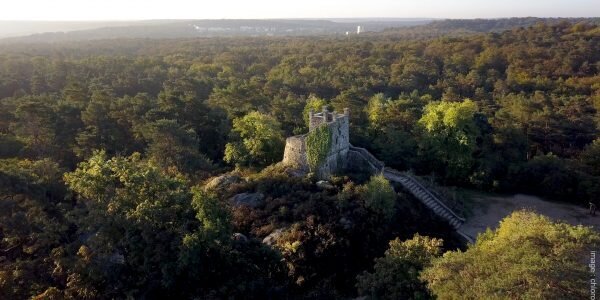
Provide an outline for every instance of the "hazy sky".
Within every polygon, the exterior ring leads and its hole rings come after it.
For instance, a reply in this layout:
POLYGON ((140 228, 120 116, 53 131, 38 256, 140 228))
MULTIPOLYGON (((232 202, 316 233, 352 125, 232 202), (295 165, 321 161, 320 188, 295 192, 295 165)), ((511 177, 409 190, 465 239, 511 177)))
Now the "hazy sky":
POLYGON ((534 16, 541 17, 585 17, 600 16, 600 0, 347 0, 343 1, 325 0, 297 0, 291 1, 275 0, 104 0, 0 0, 0 20, 113 20, 136 19, 210 19, 233 18, 340 18, 363 17, 423 17, 446 18, 481 18, 534 16))

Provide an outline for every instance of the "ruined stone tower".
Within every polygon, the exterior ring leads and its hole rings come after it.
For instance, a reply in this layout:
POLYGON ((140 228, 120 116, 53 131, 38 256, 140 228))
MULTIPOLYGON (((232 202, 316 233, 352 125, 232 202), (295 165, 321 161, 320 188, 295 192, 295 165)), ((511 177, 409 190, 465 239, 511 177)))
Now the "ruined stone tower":
POLYGON ((284 154, 283 164, 305 171, 312 171, 320 178, 326 178, 330 175, 342 171, 346 166, 347 159, 350 146, 349 137, 349 110, 346 108, 342 114, 335 112, 329 112, 324 105, 321 112, 317 113, 310 111, 309 116, 309 134, 321 126, 326 126, 330 135, 331 143, 324 160, 319 165, 316 170, 310 170, 307 155, 307 134, 294 136, 287 138, 284 154))

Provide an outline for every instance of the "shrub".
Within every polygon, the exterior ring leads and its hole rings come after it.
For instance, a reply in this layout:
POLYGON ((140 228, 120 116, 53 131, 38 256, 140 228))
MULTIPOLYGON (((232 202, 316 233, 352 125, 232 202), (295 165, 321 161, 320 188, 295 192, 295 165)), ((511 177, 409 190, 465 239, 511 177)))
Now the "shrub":
POLYGON ((365 206, 387 220, 391 219, 395 213, 394 209, 396 198, 395 191, 387 179, 382 175, 371 176, 373 177, 364 185, 363 197, 365 201, 365 206))
POLYGON ((357 277, 357 286, 360 295, 370 296, 375 299, 426 299, 431 297, 425 285, 419 278, 419 274, 424 267, 429 265, 431 260, 435 257, 440 255, 442 243, 441 239, 425 237, 416 234, 413 238, 402 242, 397 238, 389 242, 389 249, 385 252, 385 256, 376 259, 373 273, 365 272, 357 277))
POLYGON ((477 241, 464 252, 460 251, 446 252, 443 257, 433 260, 432 265, 424 270, 422 278, 428 282, 428 286, 439 299, 583 299, 589 296, 589 272, 587 264, 591 250, 597 249, 600 241, 600 236, 593 228, 553 222, 548 218, 528 211, 518 211, 503 220, 497 230, 489 230, 478 237, 477 241))

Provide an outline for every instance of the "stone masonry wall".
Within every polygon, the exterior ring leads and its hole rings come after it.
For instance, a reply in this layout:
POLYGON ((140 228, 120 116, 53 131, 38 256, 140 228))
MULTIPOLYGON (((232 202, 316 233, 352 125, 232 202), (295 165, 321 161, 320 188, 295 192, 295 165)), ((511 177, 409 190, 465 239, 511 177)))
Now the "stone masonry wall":
POLYGON ((303 170, 308 170, 308 164, 307 160, 306 151, 305 135, 299 135, 286 138, 286 143, 284 153, 283 164, 289 166, 303 170))
POLYGON ((332 143, 329 153, 323 164, 321 166, 318 171, 318 177, 322 178, 326 178, 333 174, 343 170, 346 166, 348 150, 350 145, 349 140, 349 122, 347 116, 340 116, 330 123, 320 126, 328 126, 331 133, 332 143))

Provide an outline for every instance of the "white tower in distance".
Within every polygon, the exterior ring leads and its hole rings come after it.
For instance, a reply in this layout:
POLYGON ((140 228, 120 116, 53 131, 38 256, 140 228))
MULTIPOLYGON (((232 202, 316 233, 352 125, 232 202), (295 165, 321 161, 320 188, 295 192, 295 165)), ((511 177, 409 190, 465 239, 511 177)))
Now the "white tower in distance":
POLYGON ((361 33, 361 28, 362 30, 361 26, 357 26, 357 33, 356 31, 357 35, 361 33))

